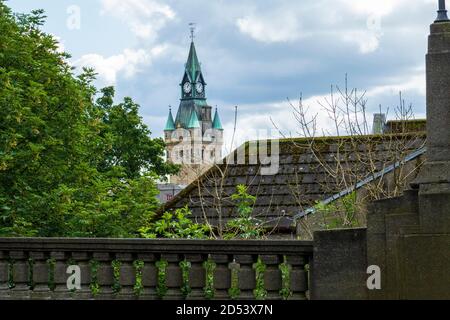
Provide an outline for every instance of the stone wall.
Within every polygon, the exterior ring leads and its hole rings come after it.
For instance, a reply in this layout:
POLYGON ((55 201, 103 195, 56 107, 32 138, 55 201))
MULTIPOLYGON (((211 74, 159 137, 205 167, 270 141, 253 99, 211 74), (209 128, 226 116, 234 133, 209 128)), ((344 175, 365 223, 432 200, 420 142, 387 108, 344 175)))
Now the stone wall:
POLYGON ((314 257, 312 267, 313 273, 311 278, 312 294, 312 299, 317 300, 342 300, 367 299, 368 293, 366 284, 367 278, 366 270, 367 266, 366 233, 366 229, 349 229, 347 230, 320 231, 314 233, 314 257))
POLYGON ((49 239, 39 238, 15 239, 0 239, 0 299, 204 299, 208 296, 217 299, 230 299, 230 294, 241 299, 255 299, 255 290, 260 282, 259 290, 265 291, 267 299, 281 299, 280 290, 287 289, 291 292, 290 299, 305 299, 309 296, 308 269, 313 250, 312 242, 290 241, 228 241, 196 240, 88 239, 49 239), (80 267, 81 275, 81 290, 68 291, 67 281, 70 274, 66 273, 69 265, 76 265, 80 267), (289 274, 288 282, 282 278, 282 265, 289 274), (266 269, 262 274, 256 266, 257 260, 266 269))

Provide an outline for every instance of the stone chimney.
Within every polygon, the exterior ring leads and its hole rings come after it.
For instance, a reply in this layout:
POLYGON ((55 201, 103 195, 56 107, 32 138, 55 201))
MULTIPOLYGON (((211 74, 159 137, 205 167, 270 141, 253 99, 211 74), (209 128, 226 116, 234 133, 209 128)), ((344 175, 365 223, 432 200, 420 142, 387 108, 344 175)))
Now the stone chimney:
POLYGON ((381 113, 377 113, 373 115, 373 122, 372 133, 375 134, 383 134, 385 130, 386 118, 386 114, 381 113))

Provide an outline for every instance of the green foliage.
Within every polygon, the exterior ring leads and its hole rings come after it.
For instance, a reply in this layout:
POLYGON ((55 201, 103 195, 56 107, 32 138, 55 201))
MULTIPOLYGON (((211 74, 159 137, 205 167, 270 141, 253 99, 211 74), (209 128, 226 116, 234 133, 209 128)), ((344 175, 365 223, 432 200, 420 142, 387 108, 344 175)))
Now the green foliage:
POLYGON ((231 286, 229 290, 228 289, 228 293, 231 299, 237 299, 239 296, 241 292, 239 288, 239 269, 237 268, 237 264, 233 263, 234 264, 230 264, 231 272, 231 286))
MULTIPOLYGON (((156 198, 157 191, 152 177, 144 176, 134 179, 122 179, 118 176, 111 176, 105 180, 98 179, 88 182, 83 190, 74 189, 62 186, 57 190, 56 197, 61 200, 55 206, 56 210, 66 216, 65 221, 65 235, 76 237, 135 237, 139 236, 138 230, 143 220, 150 219, 158 205, 156 198)), ((53 216, 49 219, 57 220, 57 216, 53 216)))
POLYGON ((281 271, 282 283, 282 288, 279 293, 281 297, 285 300, 289 299, 292 295, 292 291, 290 290, 291 272, 292 266, 287 263, 286 258, 285 256, 284 259, 283 263, 279 265, 280 273, 281 271))
POLYGON ((236 208, 238 213, 238 217, 229 221, 227 224, 224 236, 225 239, 256 239, 261 237, 264 232, 262 221, 252 216, 253 211, 253 207, 256 201, 256 197, 248 194, 246 185, 238 185, 235 193, 231 197, 236 203, 236 208))
POLYGON ((11 289, 15 287, 14 276, 14 267, 15 261, 12 259, 9 260, 8 269, 8 287, 11 289))
POLYGON ((161 260, 156 262, 156 267, 158 271, 158 275, 156 292, 158 297, 161 299, 166 295, 168 289, 166 283, 166 271, 168 264, 168 262, 164 260, 161 260))
POLYGON ((117 260, 113 260, 115 261, 112 261, 111 265, 113 269, 113 282, 112 289, 113 293, 119 293, 121 290, 120 278, 120 274, 121 262, 117 260))
POLYGON ((328 204, 324 204, 319 202, 315 205, 316 213, 317 214, 321 215, 322 219, 321 227, 325 229, 329 229, 346 228, 356 227, 360 224, 357 218, 358 201, 356 192, 353 192, 348 195, 332 203, 328 204))
POLYGON ((161 218, 155 221, 148 222, 145 226, 139 229, 141 236, 145 238, 155 239, 156 238, 170 238, 174 239, 178 238, 191 239, 206 239, 209 229, 205 224, 197 224, 190 219, 191 213, 187 207, 184 207, 175 211, 175 213, 165 212, 161 218))
POLYGON ((352 193, 342 199, 341 202, 343 209, 344 215, 343 224, 347 227, 353 227, 357 226, 358 222, 356 219, 357 207, 357 196, 356 192, 352 192, 352 193))
POLYGON ((47 259, 48 271, 49 287, 52 292, 55 288, 55 270, 56 260, 53 258, 47 259))
POLYGON ((90 288, 91 292, 94 297, 98 295, 100 292, 100 286, 98 282, 98 272, 99 262, 95 260, 91 260, 90 263, 91 275, 91 279, 90 288))
MULTIPOLYGON (((203 224, 195 223, 191 217, 193 215, 187 206, 179 209, 174 212, 166 212, 160 217, 156 219, 150 217, 139 230, 141 237, 150 239, 163 238, 170 238, 175 239, 179 238, 190 239, 207 239, 211 234, 211 226, 203 224)), ((224 229, 223 236, 224 239, 257 239, 263 237, 265 230, 262 221, 253 216, 253 206, 257 198, 247 193, 247 187, 243 185, 238 185, 235 193, 231 197, 236 204, 236 209, 238 213, 238 217, 230 220, 224 229)))
POLYGON ((142 270, 144 266, 144 261, 140 260, 137 260, 133 262, 133 265, 135 269, 135 284, 133 289, 134 293, 136 296, 140 296, 142 293, 144 289, 144 287, 142 281, 142 270))
POLYGON ((104 125, 100 133, 101 136, 105 137, 107 147, 104 154, 104 158, 99 162, 99 171, 103 172, 107 172, 117 166, 124 168, 127 178, 139 178, 142 170, 155 173, 163 177, 164 175, 177 173, 178 167, 164 161, 162 156, 166 146, 161 138, 153 139, 150 138, 151 133, 147 126, 142 122, 142 118, 139 115, 139 105, 134 102, 131 98, 125 98, 123 103, 117 105, 113 105, 114 91, 114 87, 108 87, 101 90, 103 96, 98 99, 97 103, 102 112, 104 125))
POLYGON ((54 37, 39 30, 46 19, 42 10, 34 11, 30 14, 13 14, 4 2, 0 2, 0 236, 79 237, 136 237, 143 220, 149 219, 158 206, 156 180, 169 173, 175 172, 178 168, 163 161, 164 145, 162 139, 151 139, 149 130, 138 115, 139 107, 131 98, 125 98, 122 103, 114 104, 114 88, 103 88, 97 101, 98 91, 92 84, 95 78, 94 70, 85 68, 79 76, 74 76, 72 67, 67 61, 69 55, 58 50, 58 44, 54 37))
POLYGON ((256 286, 254 290, 254 295, 256 300, 261 300, 265 299, 267 295, 267 291, 265 289, 264 278, 264 274, 266 270, 266 266, 259 257, 257 261, 254 265, 253 268, 255 269, 256 277, 256 286))
POLYGON ((210 259, 209 259, 203 263, 203 267, 205 268, 206 279, 205 280, 205 285, 204 289, 205 299, 213 299, 215 295, 214 282, 214 271, 216 267, 216 264, 210 259))
POLYGON ((182 284, 181 291, 182 293, 184 298, 187 298, 191 292, 192 291, 189 282, 189 272, 191 267, 191 263, 186 260, 184 260, 179 263, 181 269, 182 275, 182 284))

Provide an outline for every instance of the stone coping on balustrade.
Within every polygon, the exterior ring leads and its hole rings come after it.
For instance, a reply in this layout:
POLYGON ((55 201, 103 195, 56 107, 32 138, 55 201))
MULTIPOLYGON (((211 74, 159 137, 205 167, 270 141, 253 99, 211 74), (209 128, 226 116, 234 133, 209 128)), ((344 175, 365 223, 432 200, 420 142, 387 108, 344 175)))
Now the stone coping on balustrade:
POLYGON ((124 251, 137 252, 148 251, 160 253, 174 252, 193 253, 213 253, 246 254, 287 254, 309 253, 313 250, 311 241, 286 240, 196 240, 174 239, 118 239, 96 238, 0 238, 0 250, 21 250, 25 249, 29 251, 35 250, 40 251, 61 251, 80 250, 89 252, 120 251, 124 251))

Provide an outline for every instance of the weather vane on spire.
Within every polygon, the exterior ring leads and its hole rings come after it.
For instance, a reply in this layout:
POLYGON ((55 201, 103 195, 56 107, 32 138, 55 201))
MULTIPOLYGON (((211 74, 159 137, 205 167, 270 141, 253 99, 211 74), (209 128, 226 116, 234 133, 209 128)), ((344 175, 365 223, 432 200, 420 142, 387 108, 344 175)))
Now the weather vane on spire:
POLYGON ((192 43, 193 42, 195 37, 195 35, 196 23, 189 23, 190 31, 190 35, 192 43))
POLYGON ((449 19, 447 15, 446 4, 445 5, 445 0, 439 0, 439 5, 438 16, 435 22, 438 22, 449 21, 449 19))

